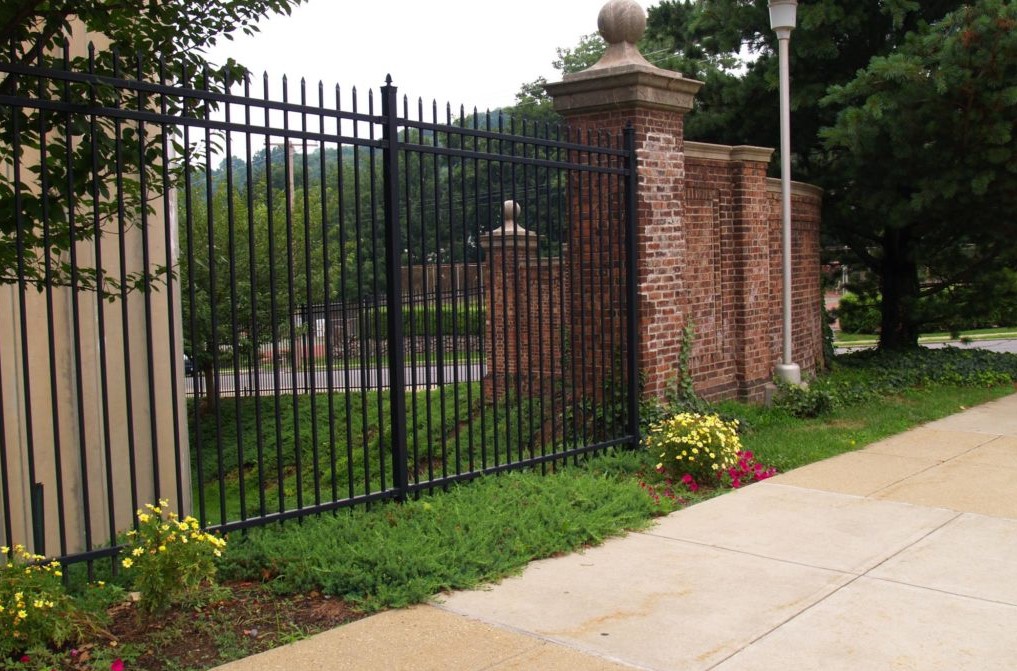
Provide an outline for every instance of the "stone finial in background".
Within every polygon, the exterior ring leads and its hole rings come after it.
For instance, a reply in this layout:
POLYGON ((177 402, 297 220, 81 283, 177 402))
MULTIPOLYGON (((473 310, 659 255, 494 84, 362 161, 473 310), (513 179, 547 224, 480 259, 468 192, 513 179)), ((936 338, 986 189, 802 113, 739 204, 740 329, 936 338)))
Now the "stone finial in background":
POLYGON ((599 61, 587 70, 595 70, 625 65, 639 65, 652 66, 642 55, 636 46, 645 31, 646 25, 646 14, 642 7, 634 0, 610 0, 602 8, 598 16, 598 29, 608 46, 599 61))
POLYGON ((515 222, 521 213, 521 206, 513 200, 506 200, 503 204, 503 225, 496 230, 492 231, 492 235, 499 236, 511 236, 526 237, 535 235, 532 231, 528 231, 515 222))

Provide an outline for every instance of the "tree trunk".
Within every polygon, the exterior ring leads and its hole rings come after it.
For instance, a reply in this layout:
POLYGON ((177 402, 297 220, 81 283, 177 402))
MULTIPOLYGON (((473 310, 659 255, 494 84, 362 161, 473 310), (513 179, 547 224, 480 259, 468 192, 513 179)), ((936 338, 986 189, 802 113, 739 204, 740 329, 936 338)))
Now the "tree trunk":
POLYGON ((879 345, 880 350, 900 350, 918 347, 918 329, 915 319, 915 312, 920 290, 917 265, 914 260, 912 249, 912 238, 910 230, 906 229, 887 229, 883 236, 883 260, 881 282, 881 325, 879 345))
POLYGON ((199 415, 204 416, 214 410, 214 402, 218 394, 217 384, 218 378, 211 362, 202 366, 202 374, 204 378, 204 395, 199 406, 199 415))

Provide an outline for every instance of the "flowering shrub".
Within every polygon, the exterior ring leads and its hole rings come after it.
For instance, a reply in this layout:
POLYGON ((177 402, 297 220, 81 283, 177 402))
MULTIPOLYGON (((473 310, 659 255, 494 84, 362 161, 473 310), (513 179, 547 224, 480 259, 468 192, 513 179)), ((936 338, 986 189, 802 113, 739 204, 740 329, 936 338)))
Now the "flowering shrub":
POLYGON ((766 479, 777 474, 776 468, 766 466, 756 461, 752 451, 740 451, 737 455, 737 462, 724 472, 723 479, 733 488, 738 488, 746 484, 766 479))
POLYGON ((132 573, 134 587, 141 593, 140 607, 150 613, 163 611, 171 605, 192 602, 204 585, 213 582, 216 570, 215 558, 220 556, 226 544, 224 539, 202 531, 197 520, 190 516, 180 519, 176 513, 167 511, 168 501, 164 499, 156 506, 146 503, 145 508, 137 511, 138 528, 127 532, 127 542, 122 552, 121 565, 132 573))
POLYGON ((660 461, 657 465, 657 470, 665 474, 673 480, 697 486, 717 482, 723 471, 735 465, 741 445, 737 432, 737 420, 726 422, 715 414, 681 413, 651 426, 645 442, 648 449, 659 454, 660 461))
POLYGON ((0 661, 39 645, 62 645, 75 635, 76 610, 62 583, 60 562, 47 561, 45 557, 28 552, 24 546, 16 545, 12 548, 0 547, 3 563, 0 567, 0 661))

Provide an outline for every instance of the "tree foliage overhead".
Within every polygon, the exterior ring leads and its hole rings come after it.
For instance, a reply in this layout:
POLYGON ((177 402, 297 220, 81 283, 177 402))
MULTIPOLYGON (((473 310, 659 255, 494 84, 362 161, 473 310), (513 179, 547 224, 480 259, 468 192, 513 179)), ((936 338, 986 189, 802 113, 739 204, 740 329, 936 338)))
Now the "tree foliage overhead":
MULTIPOLYGON (((24 282, 37 287, 72 285, 78 289, 95 289, 108 297, 135 288, 150 287, 154 275, 169 272, 169 268, 143 268, 119 279, 103 275, 103 268, 72 268, 68 256, 74 243, 142 224, 152 211, 151 198, 172 188, 180 172, 164 168, 174 138, 162 136, 143 137, 133 126, 99 119, 93 125, 85 115, 68 118, 29 107, 0 108, 0 163, 10 168, 0 173, 0 283, 24 282)), ((205 59, 206 49, 237 32, 251 33, 257 30, 256 20, 272 12, 287 12, 305 0, 85 0, 74 2, 51 0, 8 0, 0 5, 0 42, 6 67, 0 70, 0 94, 27 97, 47 97, 84 105, 151 105, 151 101, 138 92, 133 99, 100 84, 67 84, 16 72, 19 67, 56 68, 125 76, 152 81, 191 81, 214 90, 229 78, 238 79, 245 71, 233 61, 216 67, 205 59), (76 30, 108 39, 112 48, 90 54, 65 54, 64 43, 76 30)))
MULTIPOLYGON (((777 39, 769 24, 767 0, 665 0, 648 11, 647 42, 672 48, 676 58, 666 66, 706 82, 685 127, 686 138, 731 144, 779 147, 779 122, 776 112, 778 81, 777 39)), ((793 158, 798 176, 812 180, 823 171, 824 152, 819 131, 835 122, 838 110, 820 104, 830 86, 847 83, 874 57, 892 53, 912 31, 922 30, 963 3, 959 0, 817 0, 798 4, 797 25, 790 41, 793 158)))
MULTIPOLYGON (((912 33, 894 53, 876 58, 849 83, 832 87, 822 104, 839 112, 835 123, 821 133, 829 150, 827 169, 835 186, 829 190, 831 232, 850 247, 868 266, 878 270, 883 301, 881 341, 884 346, 901 347, 916 342, 920 324, 944 318, 929 308, 949 309, 952 302, 920 300, 946 291, 963 296, 963 288, 1001 271, 1015 260, 1014 241, 1017 231, 1017 169, 1017 6, 1003 0, 983 0, 955 11, 925 31, 912 33)), ((962 310, 967 300, 951 306, 962 310)))

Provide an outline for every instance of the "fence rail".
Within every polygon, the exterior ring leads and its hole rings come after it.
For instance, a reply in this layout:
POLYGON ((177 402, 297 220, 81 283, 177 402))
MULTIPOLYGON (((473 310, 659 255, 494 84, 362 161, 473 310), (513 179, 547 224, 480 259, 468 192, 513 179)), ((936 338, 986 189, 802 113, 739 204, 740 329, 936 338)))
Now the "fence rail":
POLYGON ((207 529, 237 529, 376 500, 395 499, 483 474, 536 466, 609 446, 636 444, 632 246, 634 159, 630 141, 483 113, 411 105, 388 80, 378 96, 260 83, 217 78, 206 73, 136 79, 123 73, 152 71, 114 53, 92 53, 65 69, 1 64, 0 209, 14 224, 0 233, 2 336, 0 340, 0 479, 3 543, 24 542, 36 551, 74 563, 116 555, 118 534, 132 526, 133 510, 160 497, 196 514, 207 529), (505 235, 503 202, 515 201, 526 238, 505 235))

